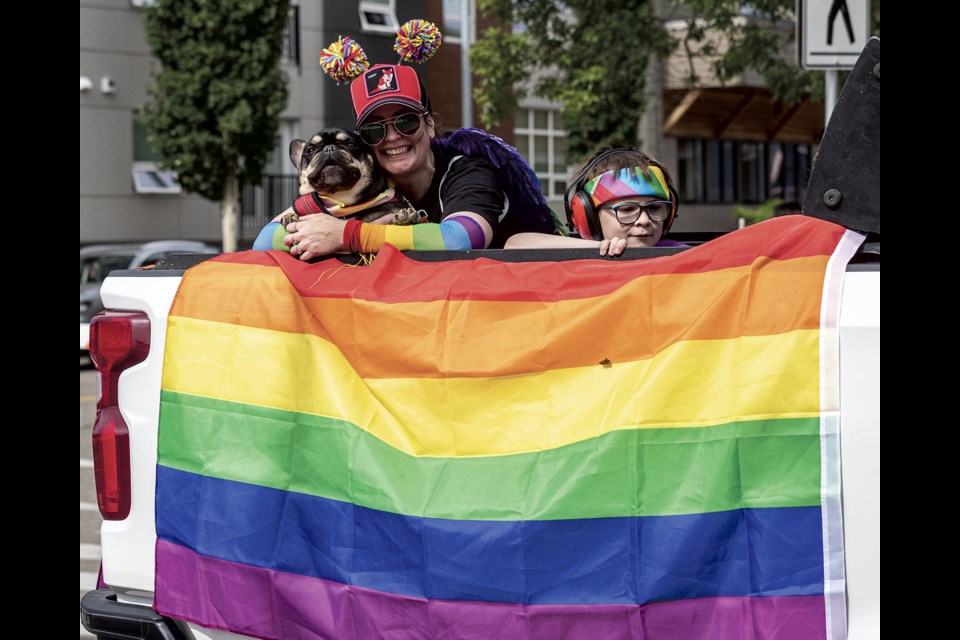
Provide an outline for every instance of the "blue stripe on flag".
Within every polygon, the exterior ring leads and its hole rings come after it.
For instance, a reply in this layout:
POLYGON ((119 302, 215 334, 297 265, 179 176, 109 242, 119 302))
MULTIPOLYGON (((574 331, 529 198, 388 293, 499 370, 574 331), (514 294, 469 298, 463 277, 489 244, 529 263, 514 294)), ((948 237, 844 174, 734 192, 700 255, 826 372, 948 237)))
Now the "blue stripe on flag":
POLYGON ((159 465, 157 471, 157 536, 211 557, 416 597, 535 604, 623 604, 720 596, 822 595, 823 565, 820 507, 746 509, 694 515, 515 522, 448 520, 398 515, 333 500, 192 474, 159 465))

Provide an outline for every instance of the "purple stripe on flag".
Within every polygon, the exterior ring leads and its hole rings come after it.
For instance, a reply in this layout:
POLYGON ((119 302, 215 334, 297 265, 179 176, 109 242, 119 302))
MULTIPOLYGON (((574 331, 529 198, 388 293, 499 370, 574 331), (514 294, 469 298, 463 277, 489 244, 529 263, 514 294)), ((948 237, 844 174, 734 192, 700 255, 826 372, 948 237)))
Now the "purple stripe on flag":
POLYGON ((430 638, 578 639, 694 640, 722 638, 780 640, 806 640, 826 637, 823 596, 749 597, 719 597, 660 602, 643 605, 524 605, 478 602, 429 600, 374 591, 330 581, 205 557, 173 543, 157 540, 157 563, 167 567, 162 578, 158 578, 156 609, 163 614, 192 621, 205 627, 223 629, 263 638, 315 638, 362 639, 383 637, 430 638))

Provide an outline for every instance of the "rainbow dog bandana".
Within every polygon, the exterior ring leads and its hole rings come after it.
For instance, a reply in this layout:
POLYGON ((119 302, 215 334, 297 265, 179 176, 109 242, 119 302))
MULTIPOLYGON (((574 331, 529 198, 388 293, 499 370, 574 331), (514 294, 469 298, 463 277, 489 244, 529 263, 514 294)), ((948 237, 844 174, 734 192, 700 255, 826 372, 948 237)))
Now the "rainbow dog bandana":
POLYGON ((659 168, 652 166, 647 169, 649 176, 654 180, 650 181, 645 178, 641 168, 624 169, 618 172, 611 170, 600 175, 585 184, 584 189, 591 197, 595 207, 611 200, 629 196, 651 196, 669 200, 670 198, 665 177, 659 168))

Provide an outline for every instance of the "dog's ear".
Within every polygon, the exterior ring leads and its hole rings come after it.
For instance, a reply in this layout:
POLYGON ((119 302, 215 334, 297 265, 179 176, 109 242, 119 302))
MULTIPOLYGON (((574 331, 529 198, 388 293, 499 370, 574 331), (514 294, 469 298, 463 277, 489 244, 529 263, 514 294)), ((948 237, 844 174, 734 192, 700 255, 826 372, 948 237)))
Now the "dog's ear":
POLYGON ((289 152, 289 157, 296 169, 299 171, 301 167, 301 162, 304 150, 307 144, 306 140, 295 139, 290 143, 289 152))

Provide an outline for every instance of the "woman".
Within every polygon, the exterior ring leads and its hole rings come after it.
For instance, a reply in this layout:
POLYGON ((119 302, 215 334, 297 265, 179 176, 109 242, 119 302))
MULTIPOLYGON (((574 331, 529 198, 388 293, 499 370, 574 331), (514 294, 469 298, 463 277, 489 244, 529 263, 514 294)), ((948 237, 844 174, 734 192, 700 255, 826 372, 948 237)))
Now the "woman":
POLYGON ((584 166, 571 184, 564 199, 568 216, 580 234, 580 238, 532 233, 516 234, 508 240, 505 248, 577 248, 598 247, 601 255, 619 256, 625 248, 642 247, 687 246, 664 238, 676 217, 679 199, 668 172, 659 162, 637 149, 623 146, 609 146, 598 150, 584 166))
POLYGON ((424 86, 413 68, 400 65, 376 65, 351 82, 351 93, 358 132, 366 144, 373 148, 377 161, 391 178, 398 192, 404 195, 416 209, 424 211, 429 222, 410 227, 343 221, 326 215, 313 215, 288 225, 284 244, 291 247, 291 255, 307 260, 338 252, 375 253, 387 242, 402 250, 464 250, 502 247, 514 224, 503 224, 509 208, 499 171, 485 159, 465 155, 453 146, 437 141, 437 127, 424 86))

